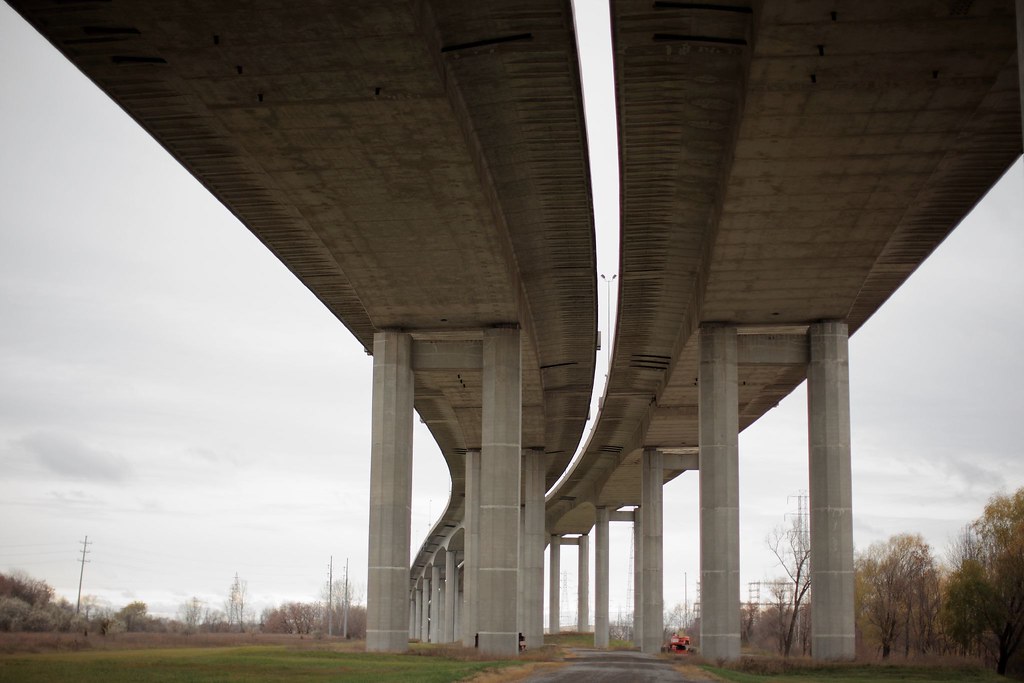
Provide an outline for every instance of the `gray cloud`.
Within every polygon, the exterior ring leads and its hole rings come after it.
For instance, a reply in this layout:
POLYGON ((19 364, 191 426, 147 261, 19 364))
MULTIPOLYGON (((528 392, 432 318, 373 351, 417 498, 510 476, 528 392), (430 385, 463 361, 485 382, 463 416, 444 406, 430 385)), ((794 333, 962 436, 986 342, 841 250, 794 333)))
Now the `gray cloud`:
POLYGON ((130 465, 124 457, 108 452, 92 448, 75 437, 53 432, 36 432, 14 442, 15 447, 30 459, 50 472, 59 476, 75 480, 110 482, 116 483, 123 482, 130 473, 130 465))

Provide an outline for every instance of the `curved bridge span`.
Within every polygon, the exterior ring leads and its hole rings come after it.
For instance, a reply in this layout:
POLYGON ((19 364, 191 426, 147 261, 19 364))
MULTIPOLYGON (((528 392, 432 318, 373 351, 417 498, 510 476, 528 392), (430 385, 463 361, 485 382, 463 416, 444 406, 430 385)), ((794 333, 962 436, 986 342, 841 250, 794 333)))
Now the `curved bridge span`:
POLYGON ((540 0, 352 3, 247 1, 146 3, 16 0, 9 3, 170 152, 299 278, 374 356, 368 648, 402 651, 410 638, 464 642, 501 655, 517 653, 520 632, 531 647, 543 641, 544 547, 573 541, 587 559, 594 529, 596 645, 608 644, 608 522, 634 521, 637 544, 638 643, 645 652, 661 647, 661 484, 690 469, 701 481, 702 647, 710 658, 739 655, 738 434, 807 378, 809 388, 814 654, 825 659, 853 656, 853 611, 847 341, 955 227, 1021 152, 1021 41, 1024 0, 862 2, 843 7, 791 0, 718 3, 614 0, 611 5, 621 184, 620 306, 610 376, 595 425, 581 448, 596 368, 597 306, 594 224, 578 58, 570 2, 540 0), (452 473, 452 498, 409 565, 412 421, 414 409, 429 427, 452 473))

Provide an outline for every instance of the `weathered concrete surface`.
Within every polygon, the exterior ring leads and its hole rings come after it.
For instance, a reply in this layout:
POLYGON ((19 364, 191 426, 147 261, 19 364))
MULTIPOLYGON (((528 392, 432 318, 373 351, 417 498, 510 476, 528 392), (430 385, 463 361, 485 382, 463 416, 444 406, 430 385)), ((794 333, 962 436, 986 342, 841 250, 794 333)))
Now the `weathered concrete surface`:
POLYGON ((590 558, 589 549, 589 535, 584 534, 577 540, 578 550, 577 581, 577 632, 587 632, 590 628, 589 609, 589 595, 590 579, 589 562, 590 558))
POLYGON ((699 341, 700 358, 699 371, 700 462, 699 479, 700 501, 701 636, 702 653, 710 660, 739 658, 740 652, 739 460, 738 455, 737 336, 735 326, 710 325, 700 328, 699 341))
POLYGON ((463 575, 463 608, 461 612, 462 628, 461 638, 464 646, 473 648, 476 644, 477 620, 479 602, 477 598, 478 592, 477 570, 479 563, 479 517, 480 495, 480 451, 476 449, 469 449, 465 458, 466 475, 465 488, 465 551, 463 575))
POLYGON ((521 616, 520 629, 524 635, 527 648, 533 649, 543 646, 544 626, 544 550, 547 540, 544 527, 545 455, 542 449, 524 449, 522 454, 523 490, 523 518, 520 578, 521 586, 520 602, 521 616))
POLYGON ((558 669, 535 675, 524 679, 524 683, 622 683, 627 681, 631 683, 672 683, 694 681, 707 681, 707 678, 688 678, 674 669, 671 662, 654 656, 633 651, 613 651, 590 649, 571 649, 566 665, 558 669))
MULTIPOLYGON (((368 589, 367 600, 367 649, 371 651, 403 651, 408 648, 409 601, 408 550, 411 538, 412 452, 414 379, 411 364, 411 337, 403 333, 389 331, 375 333, 372 402, 368 589)), ((425 615, 427 595, 422 598, 425 615)), ((424 640, 428 633, 421 631, 424 640)))
POLYGON ((807 385, 809 452, 809 472, 810 552, 812 595, 812 650, 816 659, 853 659, 855 655, 854 564, 852 498, 848 336, 846 323, 825 322, 811 325, 808 333, 810 349, 807 385))
POLYGON ((609 510, 605 507, 597 508, 597 518, 595 526, 595 638, 594 644, 596 648, 607 648, 609 641, 609 602, 610 577, 609 510))
POLYGON ((517 579, 520 548, 520 497, 522 412, 520 334, 518 327, 501 327, 485 330, 483 342, 483 407, 482 442, 480 462, 480 489, 477 587, 476 624, 481 652, 504 656, 517 656, 519 652, 518 607, 517 579))
POLYGON ((458 588, 457 553, 454 549, 445 553, 444 604, 444 626, 442 642, 453 642, 459 638, 455 627, 456 615, 456 604, 459 592, 458 588))
POLYGON ((643 568, 642 593, 637 599, 643 606, 641 649, 644 653, 653 654, 659 652, 663 644, 663 616, 664 612, 663 597, 663 478, 662 453, 656 449, 645 449, 643 456, 641 484, 641 509, 643 540, 643 568))

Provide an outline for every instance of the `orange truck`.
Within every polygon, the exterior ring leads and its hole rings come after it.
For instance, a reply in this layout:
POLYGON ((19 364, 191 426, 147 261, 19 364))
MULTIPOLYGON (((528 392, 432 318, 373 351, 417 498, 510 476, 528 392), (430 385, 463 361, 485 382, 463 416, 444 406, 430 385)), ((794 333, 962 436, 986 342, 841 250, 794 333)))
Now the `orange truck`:
POLYGON ((691 651, 690 636, 675 634, 671 636, 668 646, 668 651, 676 653, 687 653, 691 651))

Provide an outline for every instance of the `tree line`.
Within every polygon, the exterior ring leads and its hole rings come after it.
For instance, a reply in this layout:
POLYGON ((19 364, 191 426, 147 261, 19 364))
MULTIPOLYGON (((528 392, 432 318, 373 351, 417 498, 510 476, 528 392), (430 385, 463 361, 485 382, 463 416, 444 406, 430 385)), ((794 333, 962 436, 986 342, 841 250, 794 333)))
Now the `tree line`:
MULTIPOLYGON (((1024 487, 1012 494, 992 496, 982 515, 964 528, 948 550, 943 562, 919 534, 903 533, 875 543, 855 556, 855 607, 858 653, 886 659, 897 653, 906 658, 951 654, 990 662, 1000 674, 1024 668, 1017 660, 1024 631, 1024 487)), ((747 644, 783 654, 810 655, 810 602, 811 591, 809 538, 801 516, 797 516, 789 527, 777 529, 766 541, 784 569, 784 576, 762 585, 762 599, 750 600, 742 608, 743 639, 747 644)))
POLYGON ((94 595, 83 596, 78 606, 59 596, 46 582, 18 571, 0 575, 0 632, 56 632, 110 635, 126 632, 149 632, 190 634, 207 633, 255 632, 320 636, 328 633, 329 625, 333 625, 333 635, 341 635, 346 625, 348 638, 365 639, 366 611, 357 592, 342 593, 335 588, 331 596, 345 596, 307 602, 289 602, 254 613, 248 601, 246 582, 235 575, 222 608, 194 597, 180 605, 174 618, 153 616, 144 601, 133 601, 119 608, 102 605, 94 595))

